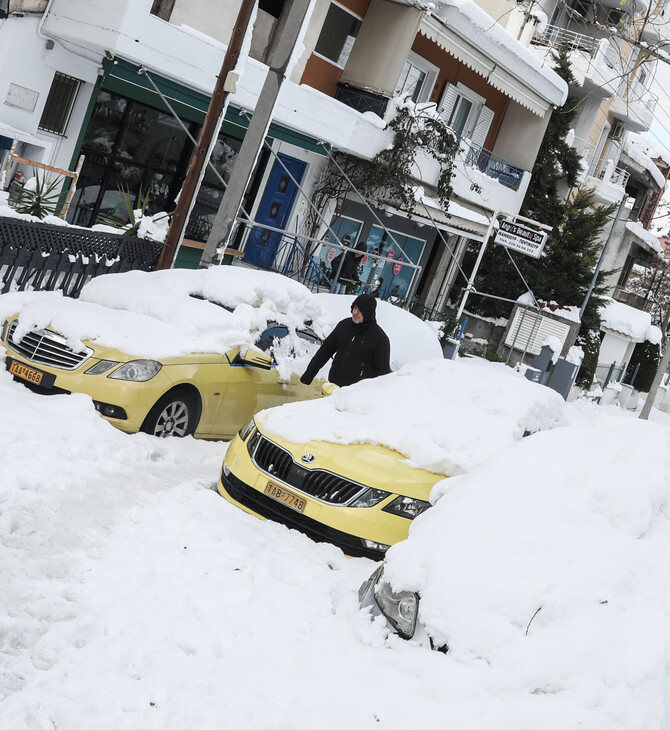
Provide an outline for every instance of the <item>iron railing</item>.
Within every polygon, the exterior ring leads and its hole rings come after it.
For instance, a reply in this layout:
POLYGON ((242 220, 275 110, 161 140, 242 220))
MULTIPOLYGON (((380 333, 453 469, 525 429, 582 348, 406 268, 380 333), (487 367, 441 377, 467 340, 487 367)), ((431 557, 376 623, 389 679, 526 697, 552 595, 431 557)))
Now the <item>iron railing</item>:
POLYGON ((102 274, 138 269, 149 271, 155 268, 162 248, 161 244, 137 238, 64 226, 59 226, 5 217, 0 217, 0 292, 35 290, 58 290, 67 296, 76 297, 89 279, 102 274))
POLYGON ((388 98, 371 92, 355 88, 346 84, 338 83, 335 95, 335 99, 361 113, 370 111, 383 118, 389 101, 388 98))
POLYGON ((574 32, 554 25, 547 25, 543 31, 535 35, 530 42, 536 45, 541 45, 556 48, 565 45, 569 51, 581 51, 586 53, 590 56, 594 56, 598 48, 599 40, 591 36, 574 32))
POLYGON ((461 143, 467 147, 465 158, 465 165, 475 168, 509 188, 515 191, 519 189, 525 170, 513 164, 501 157, 469 140, 461 138, 461 143))

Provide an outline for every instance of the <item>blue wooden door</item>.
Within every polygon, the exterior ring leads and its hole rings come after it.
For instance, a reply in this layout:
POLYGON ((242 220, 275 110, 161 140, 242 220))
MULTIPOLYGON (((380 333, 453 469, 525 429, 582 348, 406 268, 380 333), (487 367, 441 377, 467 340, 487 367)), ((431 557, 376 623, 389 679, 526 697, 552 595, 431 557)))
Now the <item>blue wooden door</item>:
MULTIPOLYGON (((284 229, 289 218, 298 189, 291 176, 300 184, 307 163, 280 153, 273 166, 255 219, 258 223, 276 228, 284 229)), ((247 242, 244 260, 259 266, 271 268, 282 237, 281 233, 254 226, 247 242)))

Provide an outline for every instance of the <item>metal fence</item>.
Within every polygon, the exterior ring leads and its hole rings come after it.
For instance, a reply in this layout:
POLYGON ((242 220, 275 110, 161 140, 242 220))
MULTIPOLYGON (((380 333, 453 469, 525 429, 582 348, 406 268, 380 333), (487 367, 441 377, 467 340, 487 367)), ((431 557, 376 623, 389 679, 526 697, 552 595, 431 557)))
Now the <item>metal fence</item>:
POLYGON ((137 238, 65 226, 60 226, 0 216, 0 293, 30 290, 58 290, 67 296, 76 297, 89 279, 102 274, 138 269, 148 271, 155 268, 162 248, 161 244, 137 238))

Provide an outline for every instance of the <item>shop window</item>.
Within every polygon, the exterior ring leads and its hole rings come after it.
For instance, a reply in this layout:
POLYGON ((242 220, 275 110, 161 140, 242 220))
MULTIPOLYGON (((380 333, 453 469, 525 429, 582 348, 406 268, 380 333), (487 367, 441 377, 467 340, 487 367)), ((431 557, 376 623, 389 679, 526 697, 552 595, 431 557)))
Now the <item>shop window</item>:
POLYGON ((424 249, 426 241, 394 231, 389 231, 377 225, 372 225, 367 240, 368 253, 375 254, 375 258, 368 256, 359 275, 362 282, 372 284, 377 280, 381 281, 380 294, 382 298, 403 298, 408 294, 416 269, 405 264, 409 263, 418 264, 424 249))
POLYGON ((42 130, 63 136, 81 83, 78 79, 56 72, 52 83, 38 127, 42 130))
POLYGON ((425 102, 429 100, 438 72, 438 68, 416 54, 410 52, 395 89, 395 95, 406 96, 415 102, 425 102))
POLYGON ((333 3, 329 8, 322 29, 315 47, 315 53, 343 68, 346 64, 361 26, 361 20, 343 8, 333 3))

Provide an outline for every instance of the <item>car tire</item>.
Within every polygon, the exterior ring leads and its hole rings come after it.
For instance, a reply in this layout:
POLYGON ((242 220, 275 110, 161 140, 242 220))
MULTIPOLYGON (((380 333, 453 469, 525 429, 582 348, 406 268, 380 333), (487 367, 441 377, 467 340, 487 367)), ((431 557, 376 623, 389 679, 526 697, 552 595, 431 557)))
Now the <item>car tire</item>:
POLYGON ((144 421, 140 430, 151 435, 162 438, 173 437, 184 437, 194 434, 196 423, 196 414, 195 399, 185 390, 176 390, 168 393, 164 396, 152 407, 144 421))

